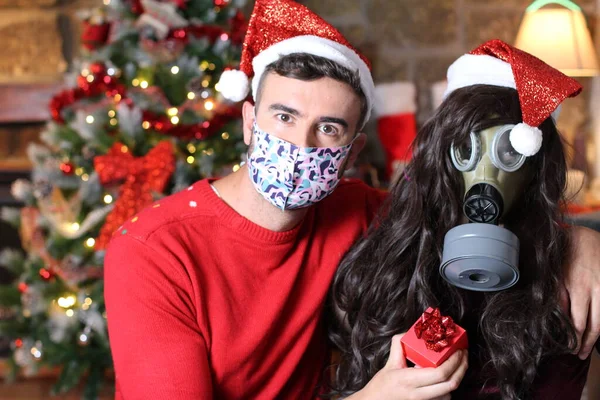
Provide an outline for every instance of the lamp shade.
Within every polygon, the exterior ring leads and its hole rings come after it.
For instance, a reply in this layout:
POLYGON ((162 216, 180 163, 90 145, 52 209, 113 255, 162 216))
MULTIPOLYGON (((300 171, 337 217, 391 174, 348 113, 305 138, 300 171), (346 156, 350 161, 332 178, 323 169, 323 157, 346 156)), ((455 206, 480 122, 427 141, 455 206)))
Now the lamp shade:
POLYGON ((569 8, 556 8, 536 9, 528 8, 522 21, 516 40, 515 47, 534 55, 553 67, 570 76, 592 76, 600 73, 595 49, 583 14, 577 6, 569 8))

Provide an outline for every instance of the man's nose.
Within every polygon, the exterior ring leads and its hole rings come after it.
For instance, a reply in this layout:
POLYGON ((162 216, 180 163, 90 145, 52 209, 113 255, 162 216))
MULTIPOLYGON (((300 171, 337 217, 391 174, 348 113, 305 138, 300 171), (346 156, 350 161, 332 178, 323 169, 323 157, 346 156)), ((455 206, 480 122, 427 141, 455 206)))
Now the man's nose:
POLYGON ((300 147, 318 147, 317 139, 314 130, 316 129, 312 126, 298 126, 293 135, 292 143, 300 147))

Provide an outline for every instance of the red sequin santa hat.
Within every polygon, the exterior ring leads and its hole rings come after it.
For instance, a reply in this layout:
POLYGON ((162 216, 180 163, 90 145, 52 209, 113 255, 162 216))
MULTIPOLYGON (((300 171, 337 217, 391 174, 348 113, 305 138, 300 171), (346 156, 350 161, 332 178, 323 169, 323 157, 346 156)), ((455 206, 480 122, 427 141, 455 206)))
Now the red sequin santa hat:
POLYGON ((306 53, 327 58, 353 71, 358 71, 362 89, 367 100, 367 113, 365 121, 369 119, 370 111, 373 103, 374 87, 368 60, 357 52, 337 30, 306 7, 291 0, 256 0, 244 41, 240 66, 240 70, 228 70, 223 72, 217 86, 219 92, 226 98, 233 101, 241 101, 247 97, 249 89, 249 79, 252 78, 252 95, 255 100, 260 79, 268 65, 284 56, 295 53, 306 53))
POLYGON ((537 58, 498 39, 486 42, 468 54, 462 56, 449 67, 447 75, 448 86, 444 97, 457 89, 478 84, 492 85, 516 89, 519 97, 523 120, 511 130, 510 139, 513 149, 526 156, 535 155, 541 147, 542 141, 542 133, 538 126, 554 113, 558 107, 566 98, 578 95, 582 89, 580 84, 537 58))

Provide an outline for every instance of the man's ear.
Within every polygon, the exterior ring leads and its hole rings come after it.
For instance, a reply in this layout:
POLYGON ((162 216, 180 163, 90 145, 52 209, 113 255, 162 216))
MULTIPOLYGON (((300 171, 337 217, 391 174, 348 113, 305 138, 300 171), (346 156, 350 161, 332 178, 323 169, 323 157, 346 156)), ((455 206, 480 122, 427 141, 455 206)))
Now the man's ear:
POLYGON ((255 106, 251 103, 249 101, 245 101, 242 108, 243 124, 243 131, 244 141, 246 145, 249 145, 252 135, 252 129, 255 119, 255 106))
POLYGON ((367 140, 366 134, 361 132, 355 139, 349 154, 348 157, 345 169, 349 169, 353 166, 357 159, 359 154, 362 150, 366 144, 367 140))

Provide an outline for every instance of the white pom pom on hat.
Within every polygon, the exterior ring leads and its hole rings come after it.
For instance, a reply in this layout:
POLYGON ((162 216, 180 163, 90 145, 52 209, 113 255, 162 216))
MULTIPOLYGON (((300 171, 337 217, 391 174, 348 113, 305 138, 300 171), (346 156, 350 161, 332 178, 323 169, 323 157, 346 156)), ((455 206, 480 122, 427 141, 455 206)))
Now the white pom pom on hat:
POLYGON ((524 123, 519 123, 511 130, 509 138, 511 144, 516 151, 525 156, 533 156, 540 150, 543 138, 542 132, 539 128, 530 126, 524 123))
POLYGON ((227 99, 236 102, 242 101, 248 96, 250 88, 250 84, 248 76, 243 72, 239 70, 225 70, 221 75, 220 79, 216 86, 218 91, 227 99))
POLYGON ((510 141, 515 150, 526 156, 533 156, 540 150, 543 138, 542 131, 538 128, 547 118, 551 117, 556 110, 566 98, 578 95, 583 90, 579 83, 535 57, 523 51, 513 47, 500 40, 495 39, 487 42, 471 52, 460 57, 449 67, 447 75, 448 84, 444 98, 457 89, 480 84, 512 88, 516 90, 518 95, 523 119, 523 123, 517 124, 510 134, 510 141))

